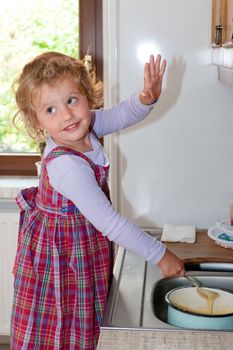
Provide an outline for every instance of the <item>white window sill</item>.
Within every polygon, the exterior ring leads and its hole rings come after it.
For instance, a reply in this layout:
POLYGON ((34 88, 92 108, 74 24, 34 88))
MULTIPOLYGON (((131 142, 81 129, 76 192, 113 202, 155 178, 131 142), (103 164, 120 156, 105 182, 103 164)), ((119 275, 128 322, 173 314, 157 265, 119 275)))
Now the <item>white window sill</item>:
POLYGON ((18 193, 21 189, 36 186, 38 185, 38 178, 36 177, 20 177, 0 176, 0 199, 12 199, 14 200, 18 193))

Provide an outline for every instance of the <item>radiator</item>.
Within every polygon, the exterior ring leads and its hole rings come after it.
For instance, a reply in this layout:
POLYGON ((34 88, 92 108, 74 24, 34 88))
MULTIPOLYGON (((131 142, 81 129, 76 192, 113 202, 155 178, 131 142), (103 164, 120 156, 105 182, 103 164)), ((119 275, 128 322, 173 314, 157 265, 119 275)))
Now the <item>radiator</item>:
POLYGON ((11 309, 13 293, 13 278, 12 271, 16 250, 18 229, 19 212, 4 212, 4 210, 1 210, 0 215, 0 335, 10 335, 10 323, 11 309))

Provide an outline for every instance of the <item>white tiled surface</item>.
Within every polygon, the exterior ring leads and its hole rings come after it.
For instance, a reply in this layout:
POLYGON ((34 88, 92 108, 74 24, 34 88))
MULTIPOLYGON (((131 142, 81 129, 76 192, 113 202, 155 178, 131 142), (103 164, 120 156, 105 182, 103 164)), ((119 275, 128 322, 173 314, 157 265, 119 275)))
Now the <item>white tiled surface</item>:
POLYGON ((23 188, 29 188, 27 187, 37 186, 38 182, 38 181, 37 177, 9 177, 11 176, 7 177, 0 176, 0 198, 5 199, 14 199, 19 191, 23 188))

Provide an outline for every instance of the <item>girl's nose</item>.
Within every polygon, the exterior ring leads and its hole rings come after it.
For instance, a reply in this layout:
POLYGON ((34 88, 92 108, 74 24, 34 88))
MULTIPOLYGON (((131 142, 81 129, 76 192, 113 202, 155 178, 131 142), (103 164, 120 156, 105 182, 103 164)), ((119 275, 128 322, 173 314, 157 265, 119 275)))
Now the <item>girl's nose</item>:
POLYGON ((62 113, 63 117, 65 121, 68 120, 72 119, 73 117, 72 111, 71 110, 68 106, 64 106, 62 113))

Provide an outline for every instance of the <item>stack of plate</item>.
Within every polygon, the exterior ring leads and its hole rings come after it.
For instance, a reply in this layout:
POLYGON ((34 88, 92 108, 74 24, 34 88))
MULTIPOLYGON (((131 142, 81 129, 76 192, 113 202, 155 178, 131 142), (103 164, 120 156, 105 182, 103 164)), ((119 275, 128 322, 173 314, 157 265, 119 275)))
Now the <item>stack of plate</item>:
POLYGON ((208 229, 208 236, 212 239, 218 244, 226 248, 232 248, 233 250, 233 226, 230 224, 229 220, 225 220, 221 221, 217 221, 215 226, 212 227, 208 229))

